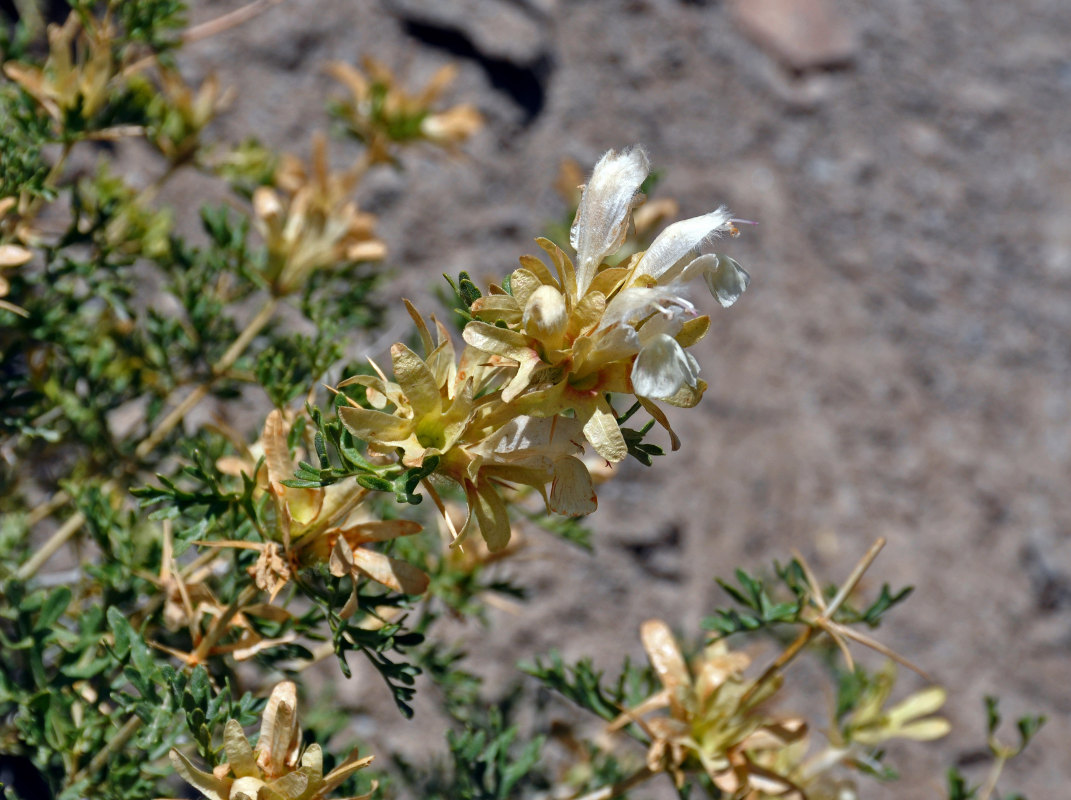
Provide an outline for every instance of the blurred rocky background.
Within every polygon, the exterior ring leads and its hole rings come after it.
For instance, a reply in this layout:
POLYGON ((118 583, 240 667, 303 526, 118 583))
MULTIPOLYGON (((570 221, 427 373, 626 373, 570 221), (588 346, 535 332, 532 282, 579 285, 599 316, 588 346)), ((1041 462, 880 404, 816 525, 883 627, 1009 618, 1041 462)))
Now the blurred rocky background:
MULTIPOLYGON (((695 350, 711 387, 699 409, 672 415, 685 446, 650 469, 630 462, 602 492, 592 557, 540 538, 511 573, 532 588, 533 602, 495 613, 492 635, 475 624, 457 626, 487 675, 489 696, 517 678, 512 664, 553 648, 613 668, 625 654, 642 659, 637 626, 656 614, 690 635, 724 595, 713 581, 738 565, 757 572, 797 550, 828 580, 839 581, 878 535, 889 541, 866 586, 913 584, 915 596, 890 617, 883 639, 949 686, 954 735, 934 745, 895 747, 890 758, 906 776, 900 784, 865 786, 864 798, 944 797, 944 770, 984 757, 983 694, 999 694, 1007 718, 1038 710, 1051 718, 1038 741, 1007 769, 1004 785, 1037 800, 1066 796, 1071 775, 1071 392, 1071 6, 1064 0, 905 0, 868 4, 818 0, 364 0, 285 0, 242 27, 186 47, 179 63, 194 83, 213 71, 238 94, 218 133, 237 141, 253 133, 267 144, 307 156, 312 131, 330 125, 323 104, 342 89, 321 70, 325 62, 375 56, 417 88, 447 61, 461 68, 447 101, 476 103, 488 124, 455 160, 411 152, 402 171, 367 181, 358 201, 379 216, 395 277, 383 293, 391 304, 404 295, 430 311, 440 274, 467 270, 482 283, 505 274, 567 210, 554 185, 562 159, 573 158, 587 171, 604 150, 642 142, 662 177, 655 196, 674 196, 685 218, 727 203, 737 216, 759 222, 724 247, 752 273, 752 287, 728 312, 714 307, 712 333, 695 350)), ((337 689, 367 740, 425 755, 436 742, 398 721, 376 677, 358 677, 337 689)), ((192 3, 194 24, 239 7, 242 0, 192 3)), ((191 209, 207 198, 193 179, 173 197, 191 209)), ((407 323, 366 346, 378 358, 407 323)), ((653 783, 637 797, 671 796, 653 783)), ((902 691, 922 685, 907 675, 902 691)))

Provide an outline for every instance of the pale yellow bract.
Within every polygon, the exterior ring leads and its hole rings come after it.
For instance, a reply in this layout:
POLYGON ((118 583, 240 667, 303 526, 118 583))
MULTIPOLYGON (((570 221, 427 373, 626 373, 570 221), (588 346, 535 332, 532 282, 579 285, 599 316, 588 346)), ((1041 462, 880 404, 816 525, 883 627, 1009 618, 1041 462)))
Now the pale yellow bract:
MULTIPOLYGON (((359 758, 356 749, 328 775, 323 775, 323 754, 319 744, 313 744, 302 751, 295 683, 286 681, 275 685, 263 713, 260 733, 256 748, 251 746, 239 723, 233 719, 229 720, 224 730, 224 752, 228 760, 210 773, 198 769, 176 748, 169 752, 175 770, 207 800, 323 800, 344 781, 371 762, 374 756, 359 758)), ((370 792, 347 800, 366 800, 372 796, 370 792)))
MULTIPOLYGON (((422 594, 428 587, 428 576, 417 567, 364 546, 418 533, 422 526, 411 520, 373 520, 360 508, 367 491, 351 479, 322 488, 291 488, 283 483, 293 478, 298 466, 291 457, 287 440, 288 427, 280 411, 274 409, 266 420, 260 442, 252 448, 264 453, 264 470, 250 477, 267 491, 272 500, 266 533, 270 540, 262 542, 237 541, 207 542, 203 544, 258 550, 260 554, 254 572, 256 585, 274 598, 298 569, 326 563, 334 576, 352 575, 356 579, 369 578, 391 589, 408 594, 422 594)), ((238 464, 228 463, 228 468, 233 470, 238 464)))
POLYGON ((332 268, 343 262, 380 260, 386 255, 386 246, 374 236, 375 215, 359 211, 351 195, 367 165, 360 162, 347 171, 333 172, 327 162, 326 141, 320 134, 313 137, 312 158, 309 168, 292 156, 285 157, 277 170, 275 187, 258 186, 253 195, 254 222, 267 247, 267 264, 265 276, 276 296, 284 296, 302 288, 309 275, 318 270, 332 268))

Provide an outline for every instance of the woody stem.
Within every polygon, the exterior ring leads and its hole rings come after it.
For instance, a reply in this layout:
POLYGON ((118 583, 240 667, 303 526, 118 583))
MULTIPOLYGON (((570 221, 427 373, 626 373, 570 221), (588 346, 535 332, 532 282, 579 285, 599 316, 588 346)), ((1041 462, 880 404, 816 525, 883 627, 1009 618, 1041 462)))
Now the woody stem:
POLYGON ((92 776, 106 765, 109 758, 124 747, 137 731, 142 722, 141 717, 133 716, 127 720, 109 741, 107 745, 97 753, 87 766, 75 774, 71 780, 72 785, 77 783, 83 779, 92 776))
POLYGON ((190 656, 189 662, 193 664, 202 663, 209 652, 218 642, 230 623, 243 607, 249 604, 260 590, 255 586, 251 585, 246 587, 234 601, 226 608, 221 616, 215 619, 212 626, 190 656))
POLYGON ((759 677, 748 689, 740 699, 738 706, 742 708, 755 695, 759 688, 783 670, 786 665, 798 655, 810 640, 818 629, 817 627, 808 626, 800 634, 759 677))
POLYGON ((997 782, 1003 770, 1006 760, 1004 757, 998 757, 992 767, 986 779, 984 786, 979 794, 979 800, 989 800, 996 788, 997 782))

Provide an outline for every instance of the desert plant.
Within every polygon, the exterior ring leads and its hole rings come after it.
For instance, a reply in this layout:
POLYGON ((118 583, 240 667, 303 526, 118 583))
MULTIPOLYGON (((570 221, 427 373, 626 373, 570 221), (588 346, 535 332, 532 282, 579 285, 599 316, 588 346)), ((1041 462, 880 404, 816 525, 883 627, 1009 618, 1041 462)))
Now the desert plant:
MULTIPOLYGON (((346 362, 347 342, 376 328, 387 312, 376 296, 388 247, 355 199, 369 170, 397 168, 411 146, 456 151, 482 124, 473 106, 442 104, 450 68, 413 93, 382 63, 332 64, 329 71, 350 93, 330 108, 360 152, 346 169, 332 170, 323 133, 310 136, 310 160, 210 135, 228 97, 214 77, 189 87, 174 57, 185 41, 225 32, 227 19, 184 30, 183 4, 172 0, 78 1, 66 21, 42 31, 30 12, 4 30, 0 165, 0 634, 0 762, 12 797, 158 797, 193 790, 212 800, 314 800, 331 796, 608 799, 665 774, 678 792, 721 798, 855 798, 858 775, 892 777, 880 745, 893 737, 926 741, 944 734, 943 689, 932 685, 893 703, 897 662, 924 673, 867 632, 909 594, 884 587, 864 603, 858 585, 883 544, 879 540, 840 586, 822 585, 799 555, 760 578, 741 570, 724 587, 736 605, 712 611, 699 644, 653 619, 638 632, 650 664, 624 664, 616 681, 550 653, 523 666, 530 682, 489 705, 467 663, 439 634, 446 618, 484 616, 489 602, 526 593, 495 570, 535 536, 554 536, 568 547, 597 547, 578 518, 595 512, 606 465, 634 458, 650 468, 664 452, 647 437, 656 424, 681 446, 660 403, 693 409, 707 387, 690 348, 714 326, 688 285, 701 277, 719 308, 735 305, 751 280, 739 262, 711 248, 743 224, 723 208, 655 230, 675 205, 641 206, 650 183, 648 156, 638 145, 605 153, 578 194, 569 235, 535 240, 545 257, 521 255, 519 268, 482 289, 466 273, 447 279, 453 318, 442 321, 405 302, 413 334, 390 348, 391 367, 346 362), (298 723, 299 692, 306 670, 330 658, 345 678, 356 668, 378 674, 401 714, 411 716, 417 675, 426 675, 449 726, 449 762, 412 763, 391 753, 331 756, 347 722, 337 709, 318 707, 306 733, 298 723), (519 718, 538 684, 604 720, 604 735, 570 734, 572 762, 565 770, 543 757, 547 733, 519 718), (781 710, 793 700, 782 676, 805 650, 823 662, 837 701, 822 737, 803 715, 781 710), (201 209, 199 240, 178 229, 162 197, 181 171, 198 171, 231 191, 232 204, 201 209), (142 139, 157 153, 157 178, 136 187, 100 144, 142 139), (190 429, 185 418, 208 402, 251 424, 241 431, 220 422, 190 429), (770 636, 782 649, 759 670, 736 640, 770 636), (867 672, 853 657, 854 645, 880 652, 889 665, 867 672), (41 572, 60 552, 71 556, 64 572, 41 572), (300 330, 280 320, 283 306, 304 319, 300 330), (74 157, 98 161, 94 170, 70 172, 74 157)), ((952 798, 979 796, 957 772, 949 778, 952 798)), ((992 744, 1000 765, 1021 750, 992 744)), ((1021 722, 1023 747, 1040 722, 1021 722)))

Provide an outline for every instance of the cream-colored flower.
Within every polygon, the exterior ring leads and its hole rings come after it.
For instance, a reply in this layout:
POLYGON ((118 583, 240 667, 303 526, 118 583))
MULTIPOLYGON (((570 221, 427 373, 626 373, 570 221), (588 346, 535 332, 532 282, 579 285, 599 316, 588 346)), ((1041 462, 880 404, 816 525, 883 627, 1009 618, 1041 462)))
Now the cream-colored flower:
POLYGON ((375 215, 360 212, 350 197, 364 169, 360 165, 343 172, 331 172, 327 162, 325 139, 320 134, 313 138, 312 168, 308 170, 294 157, 285 158, 277 171, 276 188, 260 186, 253 193, 254 222, 267 247, 267 267, 265 275, 276 295, 287 295, 301 288, 309 275, 318 270, 331 268, 346 262, 380 260, 386 255, 386 247, 374 236, 375 215))
POLYGON ((749 278, 732 258, 697 254, 703 242, 735 229, 725 208, 668 226, 644 252, 615 267, 605 262, 623 246, 633 209, 641 199, 637 192, 649 172, 646 155, 638 147, 620 152, 609 151, 598 162, 580 200, 569 240, 576 252, 576 265, 559 247, 544 239, 537 241, 550 258, 554 273, 537 259, 525 256, 508 281, 509 292, 497 286, 470 307, 477 319, 466 326, 463 336, 468 344, 516 365, 502 385, 502 400, 529 415, 552 416, 569 410, 582 422, 585 439, 609 462, 621 461, 628 451, 605 394, 633 393, 662 425, 669 425, 652 400, 690 408, 700 400, 706 385, 699 377, 699 364, 685 350, 705 334, 709 324, 687 297, 685 283, 703 275, 721 305, 732 305, 746 286, 749 278))
POLYGON ((62 26, 53 24, 48 27, 49 54, 43 67, 35 67, 11 61, 4 64, 4 73, 33 96, 54 120, 63 123, 66 114, 77 111, 85 119, 92 118, 107 102, 110 84, 120 71, 112 56, 112 39, 114 32, 107 20, 96 21, 84 28, 79 13, 73 11, 62 26))
POLYGON ((233 91, 221 92, 216 75, 209 75, 196 91, 188 85, 176 69, 160 68, 160 88, 155 94, 148 110, 155 121, 149 132, 149 139, 173 165, 181 165, 194 157, 201 145, 201 133, 217 114, 227 106, 234 95, 233 91))
POLYGON ((932 686, 913 694, 890 708, 885 708, 896 681, 896 665, 890 660, 865 691, 861 700, 840 727, 837 743, 873 746, 893 738, 900 738, 927 741, 943 737, 948 734, 951 728, 947 720, 932 715, 942 707, 948 694, 942 687, 932 686))
MULTIPOLYGON (((373 760, 373 755, 359 758, 356 749, 328 775, 323 775, 323 754, 319 744, 314 744, 302 750, 297 711, 296 687, 291 681, 278 683, 273 690, 263 713, 261 729, 256 748, 252 747, 238 722, 232 719, 225 726, 224 749, 228 761, 210 773, 197 769, 177 748, 170 751, 171 762, 179 775, 209 800, 323 800, 342 783, 373 760)), ((349 800, 366 800, 373 795, 369 793, 349 800)))
POLYGON ((475 348, 466 348, 458 365, 448 332, 437 320, 438 344, 433 347, 430 333, 416 310, 409 306, 429 355, 423 359, 401 343, 391 347, 394 381, 380 376, 354 376, 339 385, 361 384, 372 408, 355 406, 339 408, 339 419, 351 433, 385 455, 398 451, 405 466, 416 467, 432 457, 437 459, 435 474, 458 484, 465 492, 468 508, 466 523, 456 537, 460 540, 478 528, 492 551, 504 549, 510 538, 510 523, 503 491, 516 484, 530 486, 542 494, 550 510, 569 515, 582 515, 595 510, 595 496, 587 469, 577 457, 582 451, 581 423, 576 419, 531 417, 502 405, 497 394, 484 392, 503 367, 475 348))
POLYGON ((653 772, 665 771, 673 776, 678 786, 682 785, 686 768, 700 767, 720 790, 732 796, 749 796, 748 791, 760 791, 777 796, 786 796, 795 788, 790 780, 763 766, 756 754, 783 749, 806 735, 805 722, 798 718, 772 719, 758 707, 780 687, 779 679, 767 680, 758 686, 742 677, 751 660, 744 654, 729 651, 722 641, 707 647, 689 668, 667 624, 652 619, 641 626, 641 637, 653 669, 664 688, 635 708, 626 711, 611 724, 611 731, 636 722, 651 738, 646 767, 653 772), (644 716, 657 709, 666 709, 669 714, 652 717, 644 716))
POLYGON ((422 90, 411 94, 402 88, 389 68, 374 59, 365 58, 362 71, 343 61, 334 61, 327 65, 327 72, 346 86, 351 96, 337 104, 336 111, 353 135, 366 145, 369 163, 388 163, 393 161, 392 145, 425 140, 451 150, 483 127, 483 118, 473 105, 465 104, 438 111, 432 110, 446 87, 456 78, 457 68, 449 64, 440 68, 422 90))

